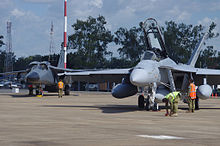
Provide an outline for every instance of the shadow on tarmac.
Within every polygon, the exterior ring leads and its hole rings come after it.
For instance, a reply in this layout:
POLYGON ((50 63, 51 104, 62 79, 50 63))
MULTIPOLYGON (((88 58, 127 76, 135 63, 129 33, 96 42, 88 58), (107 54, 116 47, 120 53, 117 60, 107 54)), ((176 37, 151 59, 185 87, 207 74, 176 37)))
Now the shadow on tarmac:
MULTIPOLYGON (((102 113, 112 114, 119 113, 131 112, 138 111, 143 111, 146 109, 140 110, 137 105, 105 105, 89 106, 85 106, 81 105, 83 106, 71 105, 43 105, 43 107, 52 107, 65 108, 69 107, 67 108, 81 108, 81 110, 94 110, 98 109, 102 110, 102 113)), ((213 110, 220 110, 220 108, 210 107, 200 107, 200 109, 213 110)), ((179 109, 184 110, 188 110, 188 108, 186 107, 179 107, 179 109)), ((160 106, 160 110, 163 110, 167 108, 164 106, 160 106)), ((152 111, 151 109, 150 111, 152 111)))
MULTIPOLYGON (((25 98, 32 97, 36 97, 36 95, 32 95, 24 94, 20 95, 22 94, 11 94, 10 96, 14 98, 25 98)), ((58 97, 58 94, 44 94, 42 98, 45 97, 53 96, 54 98, 54 96, 58 97)), ((72 95, 70 96, 80 96, 76 94, 72 95)))
POLYGON ((135 105, 108 105, 92 106, 83 106, 67 105, 43 105, 43 107, 62 107, 60 108, 65 107, 63 108, 67 107, 78 108, 84 108, 80 110, 91 110, 98 109, 102 110, 103 113, 109 113, 109 114, 113 113, 111 114, 116 113, 121 113, 128 112, 139 111, 138 107, 135 105))
POLYGON ((9 96, 12 96, 10 97, 17 98, 30 98, 34 96, 29 95, 19 95, 13 94, 9 96))

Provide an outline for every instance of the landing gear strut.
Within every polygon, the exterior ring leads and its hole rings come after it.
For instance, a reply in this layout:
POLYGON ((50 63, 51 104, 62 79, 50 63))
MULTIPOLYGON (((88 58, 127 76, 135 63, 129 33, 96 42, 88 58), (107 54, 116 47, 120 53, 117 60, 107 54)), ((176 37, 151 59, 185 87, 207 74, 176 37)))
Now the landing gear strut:
POLYGON ((143 95, 139 95, 138 100, 138 107, 141 111, 142 110, 145 108, 148 112, 151 108, 153 111, 158 111, 159 109, 159 107, 157 103, 156 102, 152 102, 150 98, 150 96, 149 96, 146 98, 145 99, 143 95), (146 107, 145 105, 146 103, 146 107))
POLYGON ((65 94, 66 95, 70 95, 70 90, 69 85, 65 85, 65 92, 64 90, 65 94))
MULTIPOLYGON (((153 83, 150 88, 149 86, 146 90, 147 92, 146 91, 147 95, 147 98, 144 98, 144 93, 146 93, 142 91, 143 93, 143 95, 139 95, 138 100, 138 105, 139 109, 142 109, 140 110, 144 109, 145 103, 146 105, 145 109, 148 111, 151 109, 154 111, 158 111, 159 110, 159 106, 158 105, 155 101, 155 96, 157 87, 156 83, 153 83)), ((144 90, 145 92, 145 89, 144 90)))

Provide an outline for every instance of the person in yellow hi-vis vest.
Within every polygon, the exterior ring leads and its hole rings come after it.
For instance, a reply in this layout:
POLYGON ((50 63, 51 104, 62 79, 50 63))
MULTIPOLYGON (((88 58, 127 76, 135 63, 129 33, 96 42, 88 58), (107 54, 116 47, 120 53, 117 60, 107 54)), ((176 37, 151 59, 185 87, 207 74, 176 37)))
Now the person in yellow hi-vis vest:
POLYGON ((195 104, 196 94, 195 84, 193 83, 193 79, 189 79, 189 84, 190 82, 188 93, 188 100, 189 110, 186 112, 190 112, 188 113, 194 112, 195 108, 195 104))
POLYGON ((61 79, 60 80, 58 83, 58 98, 62 98, 63 92, 64 83, 63 83, 61 79))
POLYGON ((166 113, 165 116, 171 115, 169 116, 178 116, 177 112, 178 110, 178 102, 181 96, 181 93, 177 91, 173 92, 172 92, 166 95, 164 99, 161 101, 165 102, 166 109, 166 113), (170 105, 170 112, 169 114, 168 107, 168 102, 170 105))

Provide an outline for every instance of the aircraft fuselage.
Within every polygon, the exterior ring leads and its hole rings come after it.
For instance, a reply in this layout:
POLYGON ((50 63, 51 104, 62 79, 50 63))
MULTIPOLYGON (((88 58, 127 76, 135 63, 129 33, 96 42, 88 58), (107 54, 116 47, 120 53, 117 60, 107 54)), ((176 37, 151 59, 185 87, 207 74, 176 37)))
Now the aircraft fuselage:
POLYGON ((160 61, 152 60, 143 60, 138 63, 133 69, 130 75, 130 82, 134 85, 138 87, 144 87, 149 85, 153 83, 155 83, 160 84, 161 82, 165 83, 169 82, 168 81, 167 71, 163 69, 160 68, 161 65, 168 64, 176 64, 170 59, 168 58, 160 61))
POLYGON ((51 85, 55 84, 55 82, 56 80, 54 75, 51 69, 46 67, 47 68, 42 68, 39 66, 35 66, 37 67, 33 67, 29 73, 25 76, 26 82, 29 84, 40 85, 44 84, 45 85, 51 85))

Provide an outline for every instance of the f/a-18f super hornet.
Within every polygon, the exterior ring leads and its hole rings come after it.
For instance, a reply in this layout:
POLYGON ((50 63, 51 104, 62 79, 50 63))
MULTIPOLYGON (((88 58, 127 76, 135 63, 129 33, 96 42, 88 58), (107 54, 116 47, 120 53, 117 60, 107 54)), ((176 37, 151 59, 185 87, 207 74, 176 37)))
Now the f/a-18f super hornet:
POLYGON ((206 38, 207 33, 203 36, 199 42, 194 50, 190 59, 187 64, 179 64, 175 63, 172 59, 170 59, 166 51, 164 39, 159 26, 155 19, 149 18, 144 21, 141 25, 145 34, 146 44, 147 47, 142 59, 135 67, 127 69, 114 69, 97 71, 75 72, 76 73, 71 72, 58 74, 64 76, 66 80, 78 81, 95 82, 103 82, 105 81, 118 82, 122 79, 122 83, 121 83, 112 88, 112 95, 117 98, 123 98, 131 96, 141 92, 138 98, 138 107, 142 109, 145 107, 148 111, 151 108, 157 110, 159 105, 156 103, 162 102, 166 95, 172 91, 179 90, 181 91, 183 95, 186 95, 189 83, 188 80, 193 77, 195 83, 198 87, 197 92, 197 97, 203 99, 209 98, 212 92, 212 89, 210 85, 215 85, 220 83, 220 70, 209 69, 195 68, 195 64, 198 58, 203 43, 206 38))
MULTIPOLYGON (((1 75, 17 74, 17 76, 21 76, 21 74, 23 74, 25 83, 29 85, 32 88, 29 88, 29 93, 32 94, 32 90, 35 89, 36 89, 36 94, 40 94, 38 93, 42 90, 46 91, 55 92, 57 91, 57 84, 59 80, 59 76, 57 75, 58 73, 69 72, 74 72, 83 71, 81 70, 68 69, 64 68, 64 51, 62 48, 61 51, 57 67, 53 66, 48 62, 47 61, 39 62, 35 61, 30 63, 27 69, 25 70, 16 71, 12 72, 1 73, 1 75)), ((64 82, 65 86, 64 87, 65 95, 69 95, 70 87, 68 83, 66 82, 64 82)))

